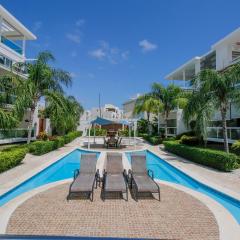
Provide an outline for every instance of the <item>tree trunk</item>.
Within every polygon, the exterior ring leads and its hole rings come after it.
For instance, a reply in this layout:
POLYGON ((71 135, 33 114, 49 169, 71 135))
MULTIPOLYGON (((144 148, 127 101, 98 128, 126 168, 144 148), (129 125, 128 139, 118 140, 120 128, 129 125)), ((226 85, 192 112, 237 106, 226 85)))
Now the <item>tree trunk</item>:
POLYGON ((150 135, 151 134, 150 121, 150 114, 151 113, 147 112, 147 116, 148 128, 148 134, 150 135))
POLYGON ((223 136, 224 140, 224 148, 225 152, 229 153, 229 147, 228 142, 227 129, 226 114, 226 109, 224 108, 221 109, 222 121, 223 136))
POLYGON ((27 143, 28 145, 31 141, 31 137, 33 125, 33 117, 36 107, 36 103, 33 103, 35 104, 31 107, 30 116, 28 127, 28 132, 27 143))
POLYGON ((165 122, 165 138, 167 138, 167 114, 165 112, 165 120, 164 118, 165 122))
POLYGON ((158 111, 158 135, 160 135, 160 113, 158 111))

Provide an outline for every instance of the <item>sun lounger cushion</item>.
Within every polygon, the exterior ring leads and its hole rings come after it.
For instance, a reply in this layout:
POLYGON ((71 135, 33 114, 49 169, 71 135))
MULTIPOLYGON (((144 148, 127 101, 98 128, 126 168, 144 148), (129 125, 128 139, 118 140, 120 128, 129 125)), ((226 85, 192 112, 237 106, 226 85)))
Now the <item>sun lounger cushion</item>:
POLYGON ((144 154, 145 155, 136 154, 132 154, 131 156, 131 160, 132 170, 134 173, 135 174, 139 175, 143 174, 145 175, 147 171, 146 166, 146 155, 144 154))
POLYGON ((122 174, 118 174, 114 175, 108 174, 106 178, 105 186, 105 190, 108 191, 116 191, 114 192, 122 191, 126 191, 126 185, 122 174))
POLYGON ((154 181, 147 175, 134 175, 133 178, 134 176, 134 181, 135 181, 139 192, 158 192, 158 188, 154 181))
POLYGON ((71 192, 77 192, 92 191, 92 188, 95 177, 95 175, 91 174, 84 174, 80 173, 75 180, 71 187, 71 192))
POLYGON ((80 164, 80 172, 83 173, 95 174, 96 170, 97 156, 95 153, 86 153, 88 154, 83 154, 81 155, 80 164))

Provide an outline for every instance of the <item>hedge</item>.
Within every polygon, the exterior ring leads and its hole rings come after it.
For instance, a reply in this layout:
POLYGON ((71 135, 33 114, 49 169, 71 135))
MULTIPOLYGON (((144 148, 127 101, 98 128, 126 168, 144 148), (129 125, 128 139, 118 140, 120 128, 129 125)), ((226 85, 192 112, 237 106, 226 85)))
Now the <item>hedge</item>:
POLYGON ((223 171, 230 171, 238 167, 238 158, 235 154, 229 153, 229 154, 222 151, 197 147, 193 147, 178 143, 180 142, 178 141, 166 141, 168 142, 163 142, 164 145, 166 150, 194 162, 207 166, 223 171))
POLYGON ((14 148, 8 149, 5 151, 0 152, 0 173, 7 170, 12 168, 16 166, 21 163, 21 162, 24 158, 27 152, 28 152, 28 148, 24 147, 20 148, 21 147, 16 147, 14 148))
POLYGON ((154 145, 158 145, 162 143, 162 138, 159 136, 144 135, 142 135, 143 139, 150 143, 150 144, 154 145))
POLYGON ((231 151, 238 155, 240 155, 240 140, 236 140, 238 141, 235 141, 231 147, 231 151))
POLYGON ((194 146, 199 145, 199 139, 195 136, 191 136, 183 135, 180 140, 180 143, 183 144, 191 146, 194 146))
POLYGON ((45 141, 38 141, 34 142, 29 145, 29 152, 33 154, 34 155, 42 155, 49 152, 59 148, 72 141, 76 138, 80 136, 81 136, 82 133, 78 131, 74 131, 76 132, 71 132, 67 134, 64 136, 57 137, 55 138, 51 138, 51 140, 45 141))

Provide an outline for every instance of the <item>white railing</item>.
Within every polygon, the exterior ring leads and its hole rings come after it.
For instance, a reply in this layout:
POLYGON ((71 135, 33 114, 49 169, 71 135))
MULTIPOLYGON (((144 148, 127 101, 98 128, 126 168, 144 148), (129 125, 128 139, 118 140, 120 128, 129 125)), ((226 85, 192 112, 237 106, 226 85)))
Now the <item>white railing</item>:
MULTIPOLYGON (((216 141, 221 142, 223 141, 223 131, 222 127, 207 127, 207 130, 208 140, 216 141)), ((228 137, 229 142, 233 142, 239 139, 240 139, 240 127, 227 127, 227 131, 228 137)))
MULTIPOLYGON (((177 127, 167 127, 167 136, 176 136, 177 132, 177 127)), ((165 128, 164 127, 160 127, 160 129, 164 130, 164 134, 165 132, 165 128)))
MULTIPOLYGON (((24 128, 14 128, 16 129, 11 129, 3 130, 5 129, 0 129, 0 140, 10 139, 19 138, 27 138, 28 134, 28 129, 24 128)), ((34 137, 34 128, 32 131, 32 137, 34 137)))

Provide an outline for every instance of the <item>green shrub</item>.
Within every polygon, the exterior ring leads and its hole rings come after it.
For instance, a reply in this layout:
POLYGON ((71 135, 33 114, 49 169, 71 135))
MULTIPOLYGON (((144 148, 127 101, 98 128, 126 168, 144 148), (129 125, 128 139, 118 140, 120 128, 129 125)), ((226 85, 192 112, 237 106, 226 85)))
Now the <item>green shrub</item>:
POLYGON ((65 141, 64 137, 60 136, 62 137, 57 137, 53 140, 52 140, 54 143, 54 149, 57 149, 64 146, 65 142, 65 141))
POLYGON ((240 155, 240 140, 236 141, 235 141, 231 147, 231 151, 238 155, 240 155))
POLYGON ((51 138, 51 141, 38 141, 34 142, 29 145, 29 152, 33 154, 34 155, 42 155, 49 152, 59 148, 72 141, 76 138, 80 136, 81 136, 82 132, 78 131, 74 131, 69 133, 64 136, 54 137, 51 138))
POLYGON ((193 147, 178 143, 180 142, 178 141, 167 141, 163 142, 164 145, 166 150, 194 162, 211 167, 217 169, 224 171, 230 171, 238 167, 238 158, 235 154, 229 153, 229 154, 222 151, 197 147, 193 147))
POLYGON ((54 147, 56 146, 54 141, 37 141, 35 142, 31 144, 30 143, 29 149, 30 153, 34 154, 35 155, 42 155, 51 151, 57 148, 54 147))
MULTIPOLYGON (((95 136, 106 136, 107 134, 107 130, 102 128, 95 128, 95 136)), ((90 132, 90 136, 94 136, 94 128, 91 128, 90 132)), ((87 136, 89 133, 88 134, 89 130, 87 130, 87 131, 87 136)))
POLYGON ((162 138, 159 136, 152 136, 147 134, 145 135, 146 134, 142 135, 143 139, 147 141, 148 142, 153 145, 157 145, 162 143, 162 138))
POLYGON ((8 149, 5 151, 0 152, 0 173, 7 170, 12 168, 16 166, 21 163, 21 162, 24 158, 27 152, 28 152, 28 148, 24 147, 20 148, 21 147, 15 147, 10 150, 8 149))
POLYGON ((183 135, 180 140, 180 143, 183 144, 191 146, 194 146, 199 145, 199 139, 197 137, 193 136, 189 136, 183 135))
POLYGON ((188 136, 195 136, 195 133, 192 131, 187 131, 189 132, 184 132, 180 134, 179 133, 176 137, 176 140, 180 140, 182 136, 185 136, 183 135, 188 136))
POLYGON ((76 138, 80 136, 81 136, 82 132, 78 131, 73 131, 75 132, 70 132, 64 136, 64 138, 65 144, 69 143, 75 139, 76 138))

